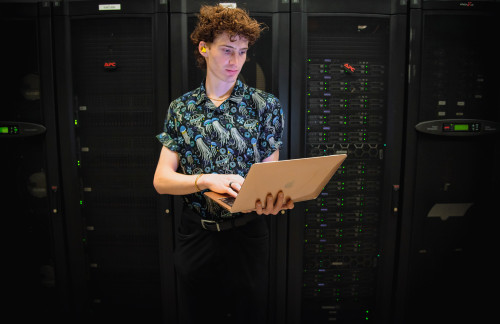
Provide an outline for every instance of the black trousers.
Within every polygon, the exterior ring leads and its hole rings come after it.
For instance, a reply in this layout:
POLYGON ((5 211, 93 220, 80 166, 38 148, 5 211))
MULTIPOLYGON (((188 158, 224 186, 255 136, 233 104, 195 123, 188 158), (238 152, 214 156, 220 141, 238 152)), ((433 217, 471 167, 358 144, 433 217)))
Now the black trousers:
POLYGON ((188 208, 184 208, 180 226, 177 231, 177 242, 174 254, 178 286, 179 319, 181 323, 242 323, 266 323, 268 308, 269 246, 269 232, 266 220, 263 215, 243 226, 220 232, 207 231, 201 227, 200 217, 188 208))

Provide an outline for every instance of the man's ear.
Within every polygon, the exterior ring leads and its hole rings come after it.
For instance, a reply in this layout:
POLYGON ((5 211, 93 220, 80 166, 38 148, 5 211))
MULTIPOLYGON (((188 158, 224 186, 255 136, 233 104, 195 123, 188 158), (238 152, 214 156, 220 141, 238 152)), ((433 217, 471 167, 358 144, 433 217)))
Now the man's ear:
POLYGON ((202 56, 205 56, 206 54, 207 48, 207 44, 204 42, 200 42, 199 45, 199 51, 202 56))

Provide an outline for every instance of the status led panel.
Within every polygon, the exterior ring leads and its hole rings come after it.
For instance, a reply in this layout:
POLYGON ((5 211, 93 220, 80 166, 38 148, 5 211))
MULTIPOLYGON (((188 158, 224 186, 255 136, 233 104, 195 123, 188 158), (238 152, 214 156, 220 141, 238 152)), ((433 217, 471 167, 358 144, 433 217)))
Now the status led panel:
POLYGON ((306 203, 305 210, 302 304, 302 321, 309 323, 320 323, 333 320, 354 323, 370 319, 374 310, 377 285, 377 268, 379 256, 379 229, 381 214, 381 190, 384 165, 385 132, 386 126, 388 46, 389 23, 387 19, 372 17, 319 17, 308 17, 307 60, 306 82, 305 137, 305 153, 307 157, 335 154, 348 154, 347 158, 337 173, 324 189, 317 199, 306 203))

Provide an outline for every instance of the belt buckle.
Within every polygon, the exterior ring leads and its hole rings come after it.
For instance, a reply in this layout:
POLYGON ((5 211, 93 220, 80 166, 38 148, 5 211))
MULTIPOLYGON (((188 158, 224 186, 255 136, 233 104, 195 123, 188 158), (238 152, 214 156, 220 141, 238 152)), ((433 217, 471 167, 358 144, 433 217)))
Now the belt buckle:
POLYGON ((206 223, 211 224, 216 224, 217 231, 219 232, 221 231, 220 228, 219 223, 215 221, 211 220, 201 219, 202 228, 204 228, 206 230, 211 230, 209 229, 205 226, 206 223))

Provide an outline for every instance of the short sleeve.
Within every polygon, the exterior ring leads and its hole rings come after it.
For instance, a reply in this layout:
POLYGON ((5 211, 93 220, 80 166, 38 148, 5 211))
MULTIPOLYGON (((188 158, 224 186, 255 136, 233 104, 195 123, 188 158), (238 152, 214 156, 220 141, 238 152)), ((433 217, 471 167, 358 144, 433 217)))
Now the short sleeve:
POLYGON ((175 115, 174 109, 176 106, 175 102, 172 102, 169 107, 164 123, 163 132, 157 135, 156 137, 162 145, 168 148, 173 151, 177 152, 179 149, 177 138, 177 121, 175 115))
POLYGON ((267 158, 277 150, 280 150, 282 146, 282 137, 283 133, 284 117, 280 101, 272 95, 268 95, 266 102, 266 108, 264 112, 261 116, 261 130, 259 138, 259 146, 261 159, 267 158))

